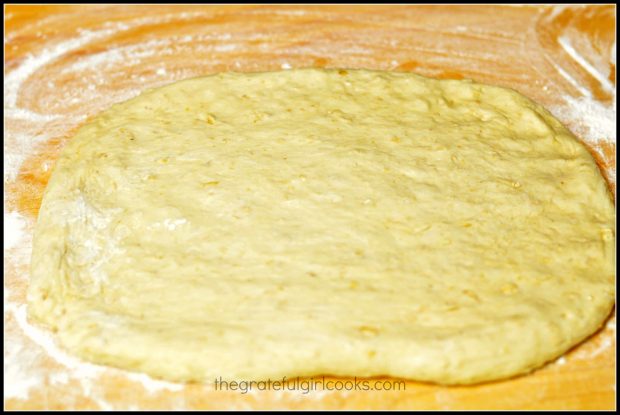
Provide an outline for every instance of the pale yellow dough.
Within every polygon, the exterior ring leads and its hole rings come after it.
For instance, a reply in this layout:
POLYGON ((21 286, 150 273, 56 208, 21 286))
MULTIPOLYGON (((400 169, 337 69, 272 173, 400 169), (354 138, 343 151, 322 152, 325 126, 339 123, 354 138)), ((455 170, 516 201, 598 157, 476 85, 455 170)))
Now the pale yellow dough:
POLYGON ((615 253, 614 206, 605 182, 587 149, 543 108, 511 90, 463 81, 439 81, 407 73, 331 70, 296 70, 253 74, 227 73, 175 83, 114 106, 82 127, 66 147, 47 187, 36 228, 29 295, 29 316, 56 329, 62 346, 85 359, 173 380, 211 381, 215 379, 260 380, 327 374, 359 377, 383 375, 450 384, 488 381, 527 372, 556 357, 601 327, 614 302, 615 253))

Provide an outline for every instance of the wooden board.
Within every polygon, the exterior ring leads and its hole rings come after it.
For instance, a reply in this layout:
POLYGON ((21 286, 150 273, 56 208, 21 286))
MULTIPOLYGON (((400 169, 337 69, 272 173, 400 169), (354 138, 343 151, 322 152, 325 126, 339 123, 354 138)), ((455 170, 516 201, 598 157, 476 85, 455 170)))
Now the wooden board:
POLYGON ((549 6, 527 7, 491 6, 6 6, 5 13, 5 217, 5 403, 7 409, 213 409, 220 408, 503 409, 613 409, 615 405, 615 316, 608 320, 601 331, 563 357, 528 375, 504 381, 468 387, 445 387, 406 381, 406 391, 350 391, 254 390, 248 393, 214 390, 213 385, 172 385, 123 371, 86 364, 60 351, 48 332, 28 323, 25 316, 25 296, 32 231, 44 187, 60 150, 77 126, 111 104, 132 97, 145 88, 219 71, 258 71, 305 67, 339 67, 410 71, 441 78, 469 79, 513 88, 549 108, 590 147, 615 194, 615 92, 615 8, 611 6, 549 6))

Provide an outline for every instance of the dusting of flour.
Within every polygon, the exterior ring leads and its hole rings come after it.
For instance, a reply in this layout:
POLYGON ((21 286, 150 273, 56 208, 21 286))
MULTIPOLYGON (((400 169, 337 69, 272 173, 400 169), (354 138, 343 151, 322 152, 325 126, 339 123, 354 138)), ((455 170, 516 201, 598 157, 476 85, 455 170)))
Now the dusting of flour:
MULTIPOLYGON (((96 380, 103 373, 112 369, 87 363, 68 355, 57 346, 51 334, 28 323, 26 316, 25 296, 23 290, 12 290, 5 279, 4 304, 5 321, 16 325, 5 330, 4 371, 7 380, 4 384, 4 399, 16 398, 24 400, 28 398, 30 389, 47 382, 51 385, 63 384, 77 379, 85 394, 96 402, 101 409, 113 409, 99 393, 96 380), (57 364, 53 369, 45 365, 50 358, 57 364)), ((95 40, 105 38, 142 24, 154 23, 154 20, 140 19, 134 22, 120 23, 116 26, 107 24, 99 30, 78 30, 76 36, 65 41, 45 47, 37 54, 29 55, 14 69, 7 73, 4 79, 4 99, 5 119, 28 123, 30 128, 18 134, 9 134, 5 143, 5 162, 4 177, 5 183, 14 181, 24 160, 31 155, 35 145, 52 137, 45 133, 50 123, 60 118, 60 114, 43 114, 20 106, 20 95, 23 86, 33 74, 72 52, 81 48, 95 40)), ((25 278, 30 257, 31 234, 33 226, 32 220, 13 210, 8 209, 5 203, 4 218, 5 226, 4 237, 5 261, 8 257, 15 268, 18 279, 25 278)), ((171 391, 181 391, 184 385, 152 379, 144 374, 122 372, 129 380, 140 383, 149 394, 164 390, 171 391)), ((107 55, 101 54, 83 61, 82 66, 76 65, 78 69, 96 69, 109 58, 118 59, 119 52, 113 52, 107 55)), ((126 52, 134 54, 133 59, 137 60, 149 54, 137 47, 126 52)), ((77 124, 85 118, 81 115, 64 114, 64 119, 77 124)))

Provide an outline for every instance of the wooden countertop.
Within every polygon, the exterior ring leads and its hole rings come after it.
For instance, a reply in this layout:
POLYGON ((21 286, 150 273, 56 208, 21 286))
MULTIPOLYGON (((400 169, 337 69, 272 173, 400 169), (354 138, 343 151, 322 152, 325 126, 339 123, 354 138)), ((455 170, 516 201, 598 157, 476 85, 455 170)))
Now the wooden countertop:
POLYGON ((245 394, 234 391, 215 391, 211 385, 172 385, 127 372, 80 363, 57 348, 48 333, 28 324, 25 318, 25 298, 32 231, 43 190, 61 148, 76 127, 111 104, 132 97, 144 89, 186 78, 222 71, 256 71, 306 67, 341 67, 409 71, 440 78, 467 79, 514 88, 548 108, 583 140, 597 160, 615 194, 615 14, 615 6, 223 6, 31 6, 5 6, 5 224, 5 405, 6 409, 210 409, 233 408, 482 409, 615 409, 615 317, 611 317, 597 334, 555 362, 531 374, 504 381, 465 387, 445 387, 406 381, 406 391, 255 391, 245 394))

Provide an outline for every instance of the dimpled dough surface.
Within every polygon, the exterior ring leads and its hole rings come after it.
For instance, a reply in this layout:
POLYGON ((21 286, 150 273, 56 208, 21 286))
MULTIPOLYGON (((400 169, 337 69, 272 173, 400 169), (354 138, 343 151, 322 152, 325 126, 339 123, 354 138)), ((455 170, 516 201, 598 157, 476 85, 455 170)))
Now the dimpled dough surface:
POLYGON ((83 126, 65 148, 46 190, 35 235, 29 302, 29 316, 56 329, 62 346, 85 359, 174 380, 212 381, 216 378, 248 380, 327 374, 349 376, 386 375, 448 384, 481 382, 527 372, 558 356, 599 328, 614 304, 614 206, 607 187, 588 151, 544 109, 514 91, 465 81, 441 81, 404 73, 332 70, 294 70, 259 74, 227 73, 175 83, 116 105, 83 126))

